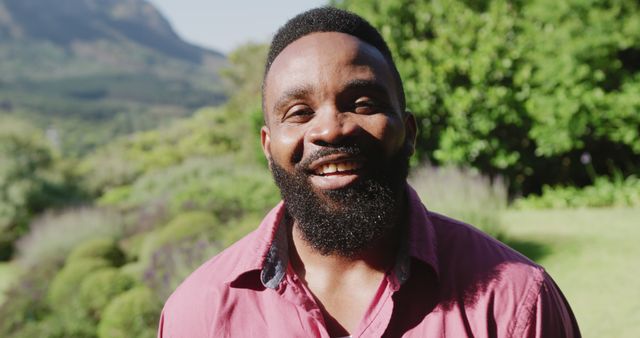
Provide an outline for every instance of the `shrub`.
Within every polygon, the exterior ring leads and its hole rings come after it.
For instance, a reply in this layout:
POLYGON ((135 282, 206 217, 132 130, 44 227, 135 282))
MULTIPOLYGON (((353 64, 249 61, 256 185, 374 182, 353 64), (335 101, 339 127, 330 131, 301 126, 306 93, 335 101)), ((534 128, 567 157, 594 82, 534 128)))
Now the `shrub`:
MULTIPOLYGON (((30 325, 44 319, 50 312, 46 296, 49 284, 52 279, 58 271, 59 266, 48 264, 43 264, 30 267, 5 291, 5 300, 0 305, 0 337, 12 337, 17 332, 27 325, 30 325)), ((35 335, 31 337, 37 337, 43 335, 35 335)))
POLYGON ((101 338, 125 338, 129 337, 150 338, 155 337, 161 305, 148 287, 140 286, 125 292, 116 297, 105 309, 101 320, 98 326, 98 336, 101 338))
POLYGON ((513 193, 540 192, 542 185, 583 185, 591 183, 596 176, 613 176, 618 169, 624 176, 637 173, 640 168, 640 66, 640 4, 636 1, 601 0, 597 1, 567 1, 545 0, 519 1, 415 0, 371 1, 342 0, 334 2, 365 17, 380 30, 390 47, 405 85, 408 109, 415 113, 419 127, 417 150, 419 156, 434 163, 451 163, 474 167, 491 176, 500 175, 506 179, 513 193), (584 166, 580 158, 586 154, 592 158, 591 166, 584 166))
POLYGON ((155 230, 146 237, 140 250, 139 258, 141 261, 148 262, 154 252, 163 246, 172 243, 179 243, 186 240, 194 240, 201 236, 212 236, 219 223, 212 215, 207 213, 206 212, 189 212, 178 215, 164 227, 155 230))
POLYGON ((192 272, 207 260, 219 252, 221 247, 218 243, 204 239, 199 240, 179 243, 172 243, 164 246, 155 251, 144 272, 143 280, 146 285, 150 286, 154 293, 162 303, 163 303, 182 281, 192 272))
POLYGON ((455 167, 432 167, 427 164, 412 170, 409 181, 429 210, 439 212, 466 222, 497 238, 501 238, 505 235, 500 225, 500 215, 506 209, 507 199, 507 190, 503 182, 499 179, 491 180, 470 169, 463 169, 455 167))
POLYGON ((167 201, 174 214, 187 210, 207 210, 223 221, 236 217, 241 217, 244 213, 256 211, 263 212, 273 206, 279 199, 279 195, 267 169, 258 165, 244 164, 230 156, 219 156, 214 159, 196 158, 191 158, 175 166, 149 172, 139 177, 131 186, 118 188, 108 191, 100 199, 101 204, 133 208, 161 199, 167 201), (121 194, 125 189, 127 194, 121 194))
POLYGON ((105 268, 93 272, 86 276, 80 285, 79 292, 79 300, 82 307, 88 313, 90 317, 99 322, 102 312, 107 305, 118 295, 133 287, 135 283, 134 279, 114 268, 105 268))
POLYGON ((122 229, 122 220, 118 214, 104 209, 86 208, 77 208, 58 213, 48 213, 40 217, 32 223, 30 232, 17 242, 18 262, 26 267, 49 261, 61 262, 75 246, 87 240, 95 238, 116 238, 120 236, 122 229))
POLYGON ((54 309, 68 303, 72 299, 77 299, 77 294, 78 288, 86 276, 90 273, 97 270, 106 268, 110 266, 109 262, 103 259, 97 258, 86 258, 74 260, 65 265, 63 269, 55 276, 51 283, 47 296, 50 306, 54 309))
POLYGON ((18 330, 12 334, 4 337, 11 338, 29 338, 36 337, 59 338, 65 338, 70 337, 66 333, 62 325, 59 320, 53 316, 49 316, 39 321, 32 321, 27 323, 18 330))
POLYGON ((89 258, 101 258, 107 260, 114 266, 119 266, 123 264, 125 260, 124 254, 114 239, 110 238, 95 238, 83 242, 73 249, 65 261, 69 262, 80 259, 89 258))
POLYGON ((61 162, 44 138, 43 132, 23 122, 0 115, 0 260, 7 260, 13 253, 13 242, 27 231, 30 219, 34 215, 48 208, 53 208, 76 203, 82 199, 82 194, 72 178, 72 173, 61 162))
POLYGON ((597 178, 593 185, 587 186, 582 188, 570 187, 554 187, 544 186, 542 195, 531 195, 526 198, 517 200, 514 204, 515 207, 521 209, 544 209, 567 208, 600 207, 640 207, 640 180, 634 176, 630 176, 625 179, 610 180, 604 177, 597 178))
POLYGON ((191 208, 211 211, 220 219, 225 222, 235 218, 240 218, 249 213, 263 213, 275 205, 279 201, 280 196, 266 168, 250 165, 239 165, 231 163, 229 167, 209 174, 201 180, 190 180, 181 189, 176 192, 172 201, 175 209, 191 208))

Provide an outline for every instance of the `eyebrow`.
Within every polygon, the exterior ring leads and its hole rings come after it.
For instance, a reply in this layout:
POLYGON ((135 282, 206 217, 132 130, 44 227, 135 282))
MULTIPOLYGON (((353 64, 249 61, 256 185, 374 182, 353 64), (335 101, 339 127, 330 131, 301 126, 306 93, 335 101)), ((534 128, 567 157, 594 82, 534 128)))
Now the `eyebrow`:
MULTIPOLYGON (((347 82, 340 91, 344 93, 349 91, 362 90, 372 91, 380 95, 384 95, 385 99, 390 99, 389 89, 387 87, 373 79, 354 79, 347 82)), ((302 99, 309 96, 313 91, 313 85, 304 85, 302 86, 296 87, 286 90, 278 99, 273 106, 273 112, 277 113, 283 110, 287 103, 295 99, 302 99)))
POLYGON ((385 86, 375 80, 369 79, 355 79, 347 82, 344 86, 342 91, 344 92, 354 90, 363 90, 372 91, 385 95, 388 99, 389 95, 389 89, 385 86))
POLYGON ((284 92, 278 99, 273 106, 273 111, 276 112, 283 110, 283 107, 290 101, 294 99, 301 99, 308 96, 313 90, 312 85, 303 86, 292 88, 284 92))

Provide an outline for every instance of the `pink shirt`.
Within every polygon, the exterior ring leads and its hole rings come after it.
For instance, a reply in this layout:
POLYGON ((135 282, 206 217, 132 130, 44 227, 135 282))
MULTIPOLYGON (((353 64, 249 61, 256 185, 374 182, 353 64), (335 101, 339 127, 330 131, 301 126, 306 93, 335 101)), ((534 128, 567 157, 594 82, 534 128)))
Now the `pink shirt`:
MULTIPOLYGON (((424 207, 413 189, 408 186, 409 208, 407 243, 399 252, 396 265, 381 282, 377 292, 353 337, 580 337, 579 329, 567 301, 548 274, 540 267, 506 246, 468 225, 428 211, 424 207)), ((180 285, 166 303, 160 321, 158 337, 328 337, 321 311, 310 292, 298 278, 288 263, 286 226, 280 226, 285 210, 281 202, 264 219, 259 228, 204 264, 180 285)))

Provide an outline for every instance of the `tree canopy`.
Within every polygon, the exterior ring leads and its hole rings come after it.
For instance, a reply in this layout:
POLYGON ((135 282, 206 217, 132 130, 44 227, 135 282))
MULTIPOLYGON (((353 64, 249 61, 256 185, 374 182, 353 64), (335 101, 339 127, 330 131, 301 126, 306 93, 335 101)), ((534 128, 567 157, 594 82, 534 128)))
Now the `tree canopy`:
POLYGON ((417 116, 420 129, 418 149, 419 156, 436 163, 469 164, 488 174, 507 177, 513 193, 539 192, 543 184, 584 185, 591 183, 599 176, 630 175, 640 169, 640 8, 638 2, 621 0, 560 1, 548 0, 517 1, 497 0, 474 1, 454 0, 387 0, 371 2, 344 0, 335 4, 364 16, 379 29, 389 44, 405 85, 409 108, 417 116))

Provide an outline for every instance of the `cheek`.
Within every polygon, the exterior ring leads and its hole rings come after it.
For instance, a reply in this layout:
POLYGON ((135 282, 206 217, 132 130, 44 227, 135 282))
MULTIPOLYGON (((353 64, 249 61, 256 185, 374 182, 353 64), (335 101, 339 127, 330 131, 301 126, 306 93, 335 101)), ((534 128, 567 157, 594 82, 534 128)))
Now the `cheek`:
POLYGON ((380 114, 381 115, 376 115, 376 118, 369 121, 367 128, 368 133, 381 142, 381 146, 387 156, 391 156, 403 145, 405 137, 405 130, 402 121, 398 118, 388 116, 380 114))
POLYGON ((271 138, 271 154, 273 159, 277 161, 277 163, 284 167, 288 167, 291 165, 296 163, 300 160, 303 147, 303 136, 299 131, 288 128, 279 128, 272 131, 271 138))

